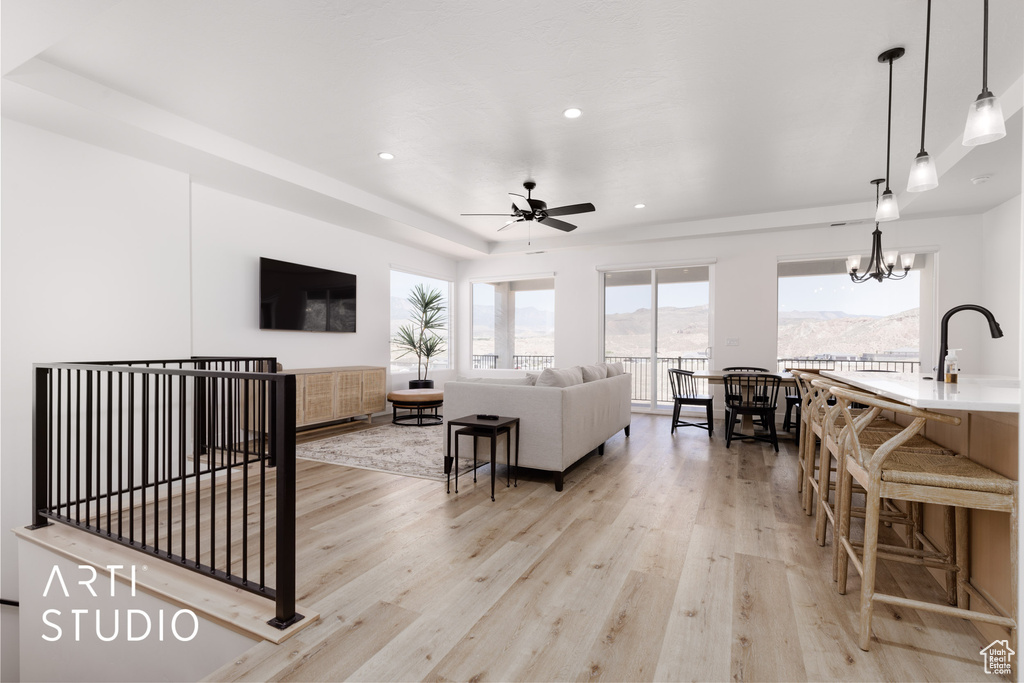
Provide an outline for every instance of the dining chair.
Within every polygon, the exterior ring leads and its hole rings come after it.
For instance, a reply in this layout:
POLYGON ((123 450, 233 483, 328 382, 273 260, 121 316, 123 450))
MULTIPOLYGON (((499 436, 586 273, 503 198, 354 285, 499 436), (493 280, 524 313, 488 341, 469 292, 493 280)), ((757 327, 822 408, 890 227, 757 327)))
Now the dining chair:
MULTIPOLYGON (((734 372, 741 373, 756 372, 765 373, 769 372, 768 369, 759 367, 747 366, 732 366, 723 368, 723 372, 734 372)), ((764 423, 764 422, 759 415, 756 419, 757 419, 763 429, 768 430, 769 429, 768 425, 764 423)))
POLYGON ((713 434, 713 396, 699 393, 693 371, 678 369, 669 369, 668 373, 674 402, 671 433, 675 433, 677 426, 693 426, 706 429, 710 438, 713 434), (702 423, 680 420, 680 410, 683 405, 690 406, 703 406, 706 411, 707 421, 702 423))
POLYGON ((838 593, 845 594, 850 560, 861 577, 859 648, 869 650, 874 603, 883 603, 997 625, 1009 631, 1010 649, 1016 650, 1017 590, 1017 525, 1018 483, 966 457, 904 451, 900 449, 930 421, 958 426, 960 418, 900 404, 846 388, 834 387, 829 390, 836 397, 846 423, 839 436, 842 455, 837 496, 837 548, 840 552, 837 568, 838 593), (971 584, 968 560, 968 509, 991 510, 1010 514, 1009 557, 1011 583, 1008 610, 1001 609, 971 584), (879 543, 878 537, 882 500, 886 498, 948 506, 954 511, 944 515, 946 547, 943 551, 930 546, 915 550, 879 543), (955 585, 955 590, 947 590, 947 605, 876 592, 876 566, 879 558, 943 570, 955 585), (884 409, 908 422, 898 433, 877 444, 863 438, 866 426, 884 409), (850 536, 851 494, 855 481, 866 490, 864 534, 860 552, 850 536), (971 598, 978 598, 986 611, 969 609, 971 598), (854 418, 851 405, 856 402, 868 408, 854 418))
POLYGON ((722 377, 725 388, 726 412, 726 445, 728 449, 735 432, 736 420, 741 415, 750 415, 755 419, 759 418, 768 430, 769 435, 747 434, 739 434, 740 438, 761 440, 771 443, 776 453, 779 452, 775 421, 778 393, 782 378, 773 374, 756 372, 754 373, 727 373, 722 377))
MULTIPOLYGON (((785 394, 786 407, 782 427, 784 431, 788 432, 795 427, 799 428, 801 396, 797 387, 793 386, 788 386, 784 388, 785 394), (793 413, 795 409, 797 419, 793 420, 793 413)), ((797 429, 796 443, 799 448, 799 429, 797 429)))

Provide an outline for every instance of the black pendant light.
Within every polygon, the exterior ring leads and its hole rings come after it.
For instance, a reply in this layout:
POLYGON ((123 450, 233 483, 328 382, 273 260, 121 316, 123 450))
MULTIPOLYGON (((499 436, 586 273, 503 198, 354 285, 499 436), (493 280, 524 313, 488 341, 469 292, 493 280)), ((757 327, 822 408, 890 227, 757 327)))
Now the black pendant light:
POLYGON ((931 0, 928 0, 927 5, 926 34, 922 105, 921 144, 921 148, 912 165, 907 186, 907 192, 921 192, 933 189, 938 186, 938 176, 934 161, 925 148, 925 129, 927 105, 928 72, 930 48, 930 34, 931 0))
MULTIPOLYGON (((880 229, 877 221, 876 226, 872 234, 872 247, 867 266, 861 273, 861 255, 848 256, 846 263, 848 272, 853 282, 860 283, 873 279, 880 283, 886 279, 899 280, 904 279, 909 273, 914 263, 915 253, 905 253, 901 255, 897 250, 883 251, 881 241, 882 234, 880 229), (903 269, 903 273, 893 273, 898 258, 903 269)), ((870 181, 876 187, 876 205, 879 201, 879 187, 886 179, 882 178, 870 181)))
POLYGON ((885 189, 877 206, 875 218, 876 222, 883 222, 899 219, 899 211, 896 199, 889 187, 891 146, 891 127, 893 62, 905 54, 905 49, 901 47, 894 47, 878 55, 878 62, 889 62, 889 86, 887 132, 887 140, 885 189))
POLYGON ((988 0, 984 0, 983 62, 983 78, 982 91, 970 107, 963 137, 963 146, 973 146, 990 142, 1000 139, 1006 135, 1005 123, 1000 103, 996 97, 989 91, 987 83, 988 49, 988 13, 989 5, 988 0))

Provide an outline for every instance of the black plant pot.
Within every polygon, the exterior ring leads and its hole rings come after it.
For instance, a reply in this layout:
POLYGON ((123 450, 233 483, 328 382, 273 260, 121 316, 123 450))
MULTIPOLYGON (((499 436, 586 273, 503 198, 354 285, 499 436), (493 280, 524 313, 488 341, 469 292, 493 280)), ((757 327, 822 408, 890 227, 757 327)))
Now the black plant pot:
POLYGON ((430 389, 434 388, 434 380, 426 379, 419 379, 415 380, 409 380, 409 389, 430 389))

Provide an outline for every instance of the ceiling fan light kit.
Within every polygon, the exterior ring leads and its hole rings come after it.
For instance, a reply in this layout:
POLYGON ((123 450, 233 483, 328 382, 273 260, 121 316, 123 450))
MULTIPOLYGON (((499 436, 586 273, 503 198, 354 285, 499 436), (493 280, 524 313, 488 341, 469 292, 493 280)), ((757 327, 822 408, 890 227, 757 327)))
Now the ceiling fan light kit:
POLYGON ((536 186, 535 181, 526 181, 522 184, 527 193, 526 197, 515 193, 508 193, 512 201, 511 214, 460 214, 464 216, 510 216, 509 220, 497 230, 505 230, 515 223, 527 221, 535 221, 545 226, 552 227, 565 232, 569 232, 576 229, 576 225, 554 218, 554 216, 562 216, 595 211, 594 205, 590 203, 585 203, 548 208, 547 203, 541 200, 532 198, 532 191, 536 186))
POLYGON ((988 88, 987 79, 988 57, 988 24, 989 4, 988 0, 984 0, 983 57, 983 76, 982 91, 974 102, 970 105, 962 143, 966 146, 974 146, 991 142, 1000 139, 1006 135, 1005 122, 999 101, 988 88))

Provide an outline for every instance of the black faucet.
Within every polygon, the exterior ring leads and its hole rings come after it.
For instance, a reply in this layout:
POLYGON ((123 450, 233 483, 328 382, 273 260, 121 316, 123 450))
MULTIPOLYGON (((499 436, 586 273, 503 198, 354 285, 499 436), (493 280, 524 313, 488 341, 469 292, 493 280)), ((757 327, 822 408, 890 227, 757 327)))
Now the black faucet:
POLYGON ((946 312, 941 321, 941 335, 938 366, 936 370, 936 381, 944 381, 944 365, 948 349, 948 323, 950 318, 959 311, 966 310, 973 310, 977 311, 986 317, 989 325, 992 338, 998 338, 1003 337, 1003 333, 998 322, 995 319, 993 314, 987 308, 972 304, 964 304, 952 308, 946 312))

